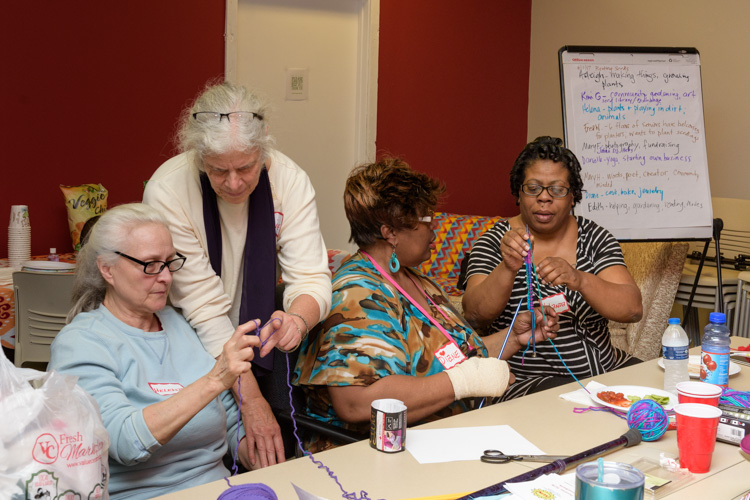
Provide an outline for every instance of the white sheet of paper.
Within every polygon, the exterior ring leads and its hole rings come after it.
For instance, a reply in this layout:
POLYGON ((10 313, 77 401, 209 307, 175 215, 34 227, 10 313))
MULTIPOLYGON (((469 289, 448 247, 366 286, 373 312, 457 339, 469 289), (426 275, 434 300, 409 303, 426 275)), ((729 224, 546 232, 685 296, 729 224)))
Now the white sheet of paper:
POLYGON ((511 498, 519 500, 537 500, 541 498, 548 498, 558 500, 575 500, 575 474, 569 474, 561 476, 557 474, 551 474, 547 475, 543 475, 531 481, 516 483, 506 483, 505 488, 513 494, 511 498))
POLYGON ((471 427, 427 430, 419 430, 407 429, 406 448, 419 463, 433 463, 468 460, 479 460, 484 451, 488 449, 497 449, 506 454, 544 454, 542 451, 508 425, 471 427))
POLYGON ((328 500, 323 497, 318 496, 306 491, 295 484, 291 483, 294 488, 299 500, 328 500))

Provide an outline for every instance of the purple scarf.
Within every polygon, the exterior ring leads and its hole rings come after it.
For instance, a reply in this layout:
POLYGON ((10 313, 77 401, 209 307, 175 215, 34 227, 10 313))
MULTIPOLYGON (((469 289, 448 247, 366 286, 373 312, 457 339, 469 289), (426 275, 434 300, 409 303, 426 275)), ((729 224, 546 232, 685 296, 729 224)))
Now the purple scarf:
MULTIPOLYGON (((265 167, 261 171, 258 184, 249 197, 249 211, 243 261, 242 291, 239 315, 240 325, 259 317, 262 326, 269 320, 275 309, 276 262, 274 207, 268 173, 265 167)), ((200 179, 203 196, 203 215, 210 261, 214 272, 221 277, 222 261, 222 240, 220 216, 217 203, 217 197, 206 174, 201 172, 200 179)), ((273 354, 261 359, 258 348, 254 348, 253 373, 257 376, 265 375, 273 369, 273 354)))

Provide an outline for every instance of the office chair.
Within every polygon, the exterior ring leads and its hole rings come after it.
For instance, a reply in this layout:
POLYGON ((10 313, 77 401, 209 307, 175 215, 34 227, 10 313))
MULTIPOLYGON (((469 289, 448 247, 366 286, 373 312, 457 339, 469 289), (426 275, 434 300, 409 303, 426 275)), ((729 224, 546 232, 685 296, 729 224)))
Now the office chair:
POLYGON ((50 345, 58 333, 66 323, 66 317, 71 307, 71 296, 75 275, 71 273, 58 273, 23 271, 13 272, 13 287, 15 296, 16 326, 15 366, 20 367, 26 362, 48 363, 50 356, 50 345))

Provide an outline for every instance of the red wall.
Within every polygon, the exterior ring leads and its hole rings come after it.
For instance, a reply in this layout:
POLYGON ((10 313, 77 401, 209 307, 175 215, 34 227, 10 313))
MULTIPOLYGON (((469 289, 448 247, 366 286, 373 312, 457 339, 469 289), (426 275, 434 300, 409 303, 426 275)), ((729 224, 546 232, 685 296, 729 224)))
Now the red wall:
POLYGON ((129 0, 122 2, 79 0, 72 2, 46 0, 5 2, 0 29, 2 72, 0 91, 3 98, 0 139, 2 152, 0 187, 0 257, 7 257, 7 225, 11 204, 28 204, 32 231, 32 254, 46 254, 51 246, 63 252, 72 250, 64 201, 59 184, 102 183, 109 191, 109 205, 141 200, 143 183, 162 162, 172 156, 175 122, 181 110, 211 78, 223 78, 225 1, 219 0, 129 0))
POLYGON ((513 215, 519 213, 509 190, 509 172, 513 162, 527 141, 527 132, 531 15, 531 0, 381 0, 378 95, 377 140, 378 156, 397 155, 406 160, 412 167, 445 181, 448 190, 443 210, 464 214, 485 215, 513 215))

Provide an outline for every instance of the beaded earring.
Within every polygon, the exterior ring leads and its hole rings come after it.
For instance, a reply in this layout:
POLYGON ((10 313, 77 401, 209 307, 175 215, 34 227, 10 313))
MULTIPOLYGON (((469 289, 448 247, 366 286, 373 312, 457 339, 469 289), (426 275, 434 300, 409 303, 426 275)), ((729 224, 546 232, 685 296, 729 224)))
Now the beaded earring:
POLYGON ((395 244, 393 247, 393 251, 391 257, 389 261, 389 268, 392 273, 394 273, 398 272, 401 266, 396 254, 395 249, 395 244))

